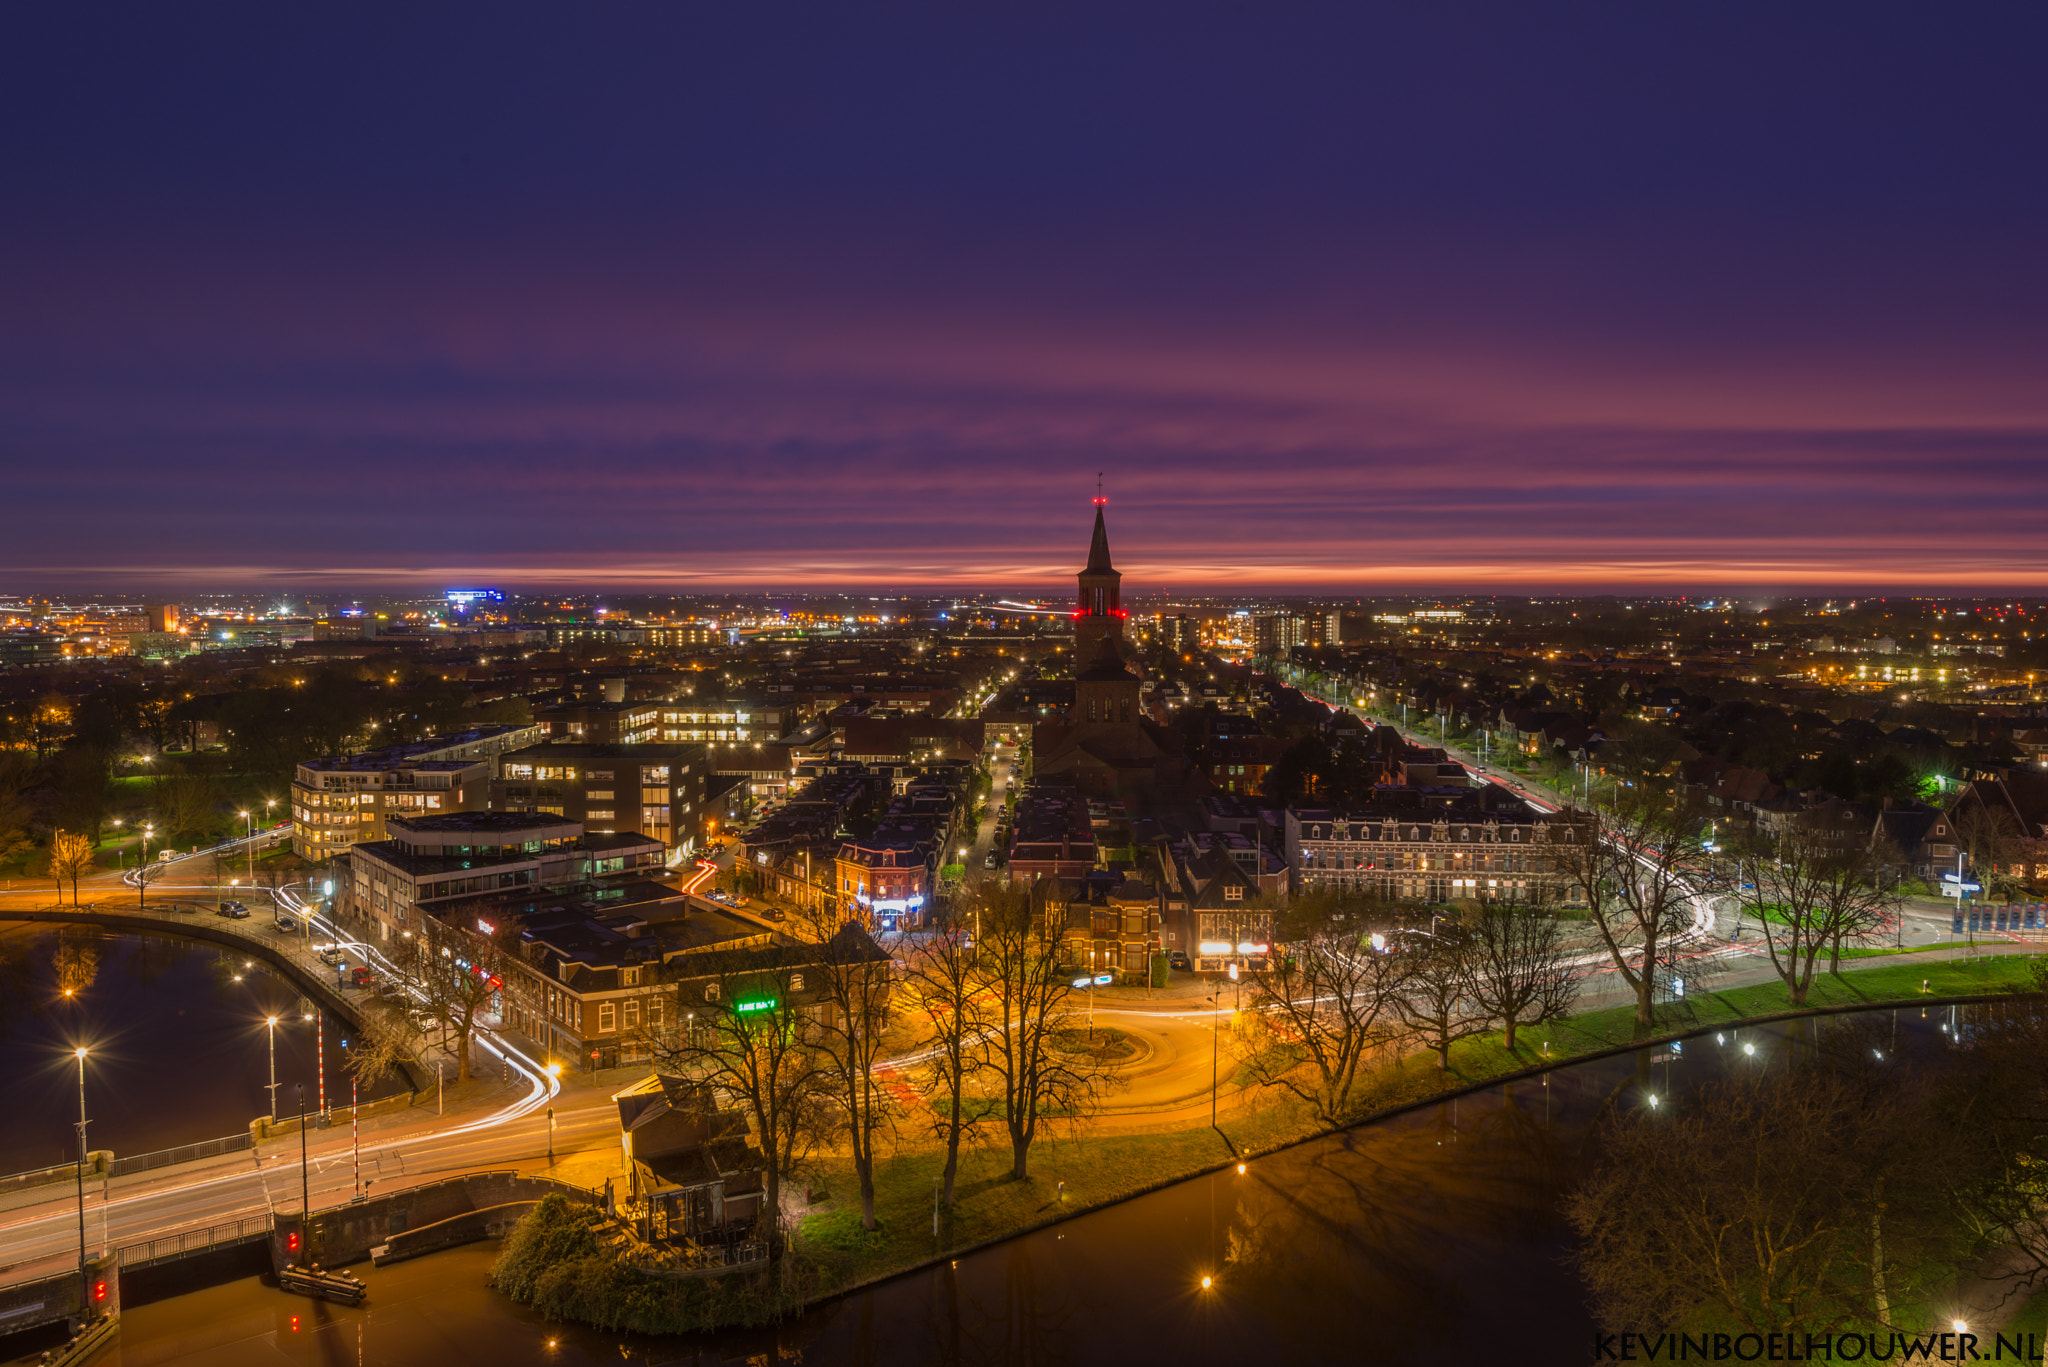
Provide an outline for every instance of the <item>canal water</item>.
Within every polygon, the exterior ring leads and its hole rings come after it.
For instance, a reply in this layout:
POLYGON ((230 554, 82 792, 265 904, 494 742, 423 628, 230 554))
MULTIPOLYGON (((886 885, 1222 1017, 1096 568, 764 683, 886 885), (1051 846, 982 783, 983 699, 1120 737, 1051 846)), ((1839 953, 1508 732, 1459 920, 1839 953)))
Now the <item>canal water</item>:
POLYGON ((494 1246, 480 1245, 384 1269, 358 1268, 372 1292, 360 1310, 317 1305, 246 1280, 128 1311, 116 1361, 124 1364, 415 1363, 565 1364, 636 1363, 1115 1364, 1515 1363, 1519 1367, 1589 1362, 1593 1328, 1558 1199, 1585 1165, 1598 1118, 1614 1107, 1682 1106, 1687 1090, 1731 1068, 1767 1067, 1830 1030, 1883 1030, 1889 1052, 1937 1047, 1949 1012, 1936 1008, 1726 1032, 1567 1068, 1369 1125, 1181 1184, 854 1295, 772 1332, 653 1340, 544 1323, 485 1286, 494 1246))
MULTIPOLYGON (((79 1101, 76 1047, 87 1047, 86 1106, 89 1146, 127 1156, 245 1132, 251 1119, 269 1113, 270 1043, 266 1017, 278 1015, 275 1046, 278 1113, 295 1111, 294 1084, 305 1084, 307 1108, 317 1106, 316 1025, 302 1019, 303 997, 290 982, 233 950, 167 937, 35 924, 0 927, 0 1078, 5 1080, 5 1104, 0 1106, 0 1174, 74 1161, 79 1101)), ((325 1020, 326 1076, 329 1104, 347 1101, 342 1022, 325 1020)), ((400 1090, 403 1083, 391 1078, 363 1099, 400 1090)))

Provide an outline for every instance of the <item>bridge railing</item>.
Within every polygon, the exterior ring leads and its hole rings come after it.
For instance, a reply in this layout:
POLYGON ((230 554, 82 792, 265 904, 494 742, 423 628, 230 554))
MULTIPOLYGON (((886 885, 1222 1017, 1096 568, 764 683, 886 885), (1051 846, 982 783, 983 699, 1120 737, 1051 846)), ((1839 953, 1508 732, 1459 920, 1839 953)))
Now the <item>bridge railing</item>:
POLYGON ((274 1222, 268 1214, 182 1231, 123 1246, 117 1249, 115 1256, 117 1263, 124 1268, 134 1268, 174 1258, 201 1253, 219 1247, 268 1238, 274 1222))
POLYGON ((242 1133, 141 1154, 115 1157, 112 1166, 112 1175, 116 1177, 225 1154, 253 1149, 255 1142, 253 1137, 246 1129, 242 1133))

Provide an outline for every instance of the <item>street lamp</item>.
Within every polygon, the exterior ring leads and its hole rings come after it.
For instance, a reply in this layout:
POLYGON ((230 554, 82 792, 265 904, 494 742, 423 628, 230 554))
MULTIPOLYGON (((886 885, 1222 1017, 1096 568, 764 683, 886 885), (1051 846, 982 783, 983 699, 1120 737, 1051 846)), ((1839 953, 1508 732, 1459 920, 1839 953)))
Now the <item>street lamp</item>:
POLYGON ((81 1046, 74 1051, 77 1062, 79 1097, 77 1184, 77 1201, 79 1244, 80 1318, 82 1323, 89 1318, 92 1306, 86 1262, 83 1173, 86 1159, 86 1128, 88 1123, 85 1110, 85 1062, 88 1050, 81 1046))
POLYGON ((270 1080, 268 1086, 270 1098, 269 1118, 272 1124, 276 1123, 275 1098, 275 1090, 277 1083, 275 1072, 275 1030, 280 1018, 274 1014, 266 1018, 269 1038, 269 1066, 270 1080))
POLYGON ((153 824, 145 823, 143 827, 142 844, 138 859, 138 906, 145 905, 147 880, 142 871, 150 862, 149 849, 153 841, 153 824))
POLYGON ((253 819, 249 810, 238 813, 245 821, 249 879, 253 889, 255 883, 253 865, 254 846, 253 841, 253 819))

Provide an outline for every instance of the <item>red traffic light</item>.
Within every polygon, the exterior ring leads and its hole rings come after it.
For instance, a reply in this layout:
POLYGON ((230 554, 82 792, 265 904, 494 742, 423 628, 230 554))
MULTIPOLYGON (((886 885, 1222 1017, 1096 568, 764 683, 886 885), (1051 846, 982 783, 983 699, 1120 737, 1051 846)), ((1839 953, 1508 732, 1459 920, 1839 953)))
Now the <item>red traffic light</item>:
POLYGON ((297 1333, 300 1329, 300 1318, 297 1314, 290 1317, 290 1328, 293 1333, 297 1333))
POLYGON ((93 1298, 95 1302, 100 1302, 105 1300, 107 1293, 107 1283, 103 1280, 95 1282, 93 1290, 93 1298))
POLYGON ((287 1237, 287 1252, 294 1252, 298 1251, 300 1239, 297 1231, 291 1231, 287 1237))

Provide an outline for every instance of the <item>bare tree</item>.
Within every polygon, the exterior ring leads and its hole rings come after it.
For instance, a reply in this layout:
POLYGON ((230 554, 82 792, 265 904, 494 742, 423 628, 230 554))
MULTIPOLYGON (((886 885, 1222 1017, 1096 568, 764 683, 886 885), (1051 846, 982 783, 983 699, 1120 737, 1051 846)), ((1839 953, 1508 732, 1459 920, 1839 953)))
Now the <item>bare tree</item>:
POLYGON ((1405 989, 1395 998, 1396 1010, 1413 1035, 1436 1053, 1440 1070, 1448 1070, 1449 1051, 1457 1043, 1489 1031, 1494 1020, 1477 993, 1478 943, 1468 929, 1457 920, 1446 920, 1433 935, 1415 937, 1404 947, 1405 989))
POLYGON ((1472 994, 1482 1009, 1504 1027, 1506 1048, 1513 1053, 1519 1026, 1543 1024, 1569 1016, 1579 994, 1579 981, 1572 964, 1574 949, 1561 921, 1549 914, 1491 902, 1470 919, 1466 926, 1473 939, 1472 994))
POLYGON ((60 830, 54 833, 48 855, 48 872, 56 883, 61 903, 64 882, 68 879, 71 884, 74 905, 78 904, 77 884, 80 877, 91 872, 96 865, 93 843, 88 837, 81 834, 60 830))
POLYGON ((657 1064, 731 1093, 747 1111, 762 1154, 764 1195, 773 1238, 769 1239, 771 1261, 783 1257, 781 1188, 808 1156, 820 1133, 826 1062, 818 1043, 816 1018, 799 1005, 783 971, 782 952, 736 950, 705 957, 699 977, 671 985, 675 1009, 664 1013, 670 1025, 648 1036, 657 1064))
POLYGON ((1573 809, 1570 819, 1553 828, 1563 837, 1551 845, 1560 867, 1588 904, 1594 931, 1634 996, 1636 1026, 1646 1029, 1654 1023, 1654 1005, 1660 974, 1668 978, 1674 967, 1676 946, 1695 920, 1695 907, 1711 884, 1704 842, 1705 818, 1693 805, 1640 784, 1624 784, 1590 810, 1573 809))
POLYGON ((887 1127, 891 1108, 877 1075, 883 1052, 894 983, 889 956, 875 943, 866 917, 853 917, 835 926, 839 918, 834 908, 806 914, 809 928, 819 942, 805 969, 822 1010, 816 1012, 821 1081, 837 1112, 860 1189, 863 1228, 878 1228, 874 1213, 874 1169, 877 1139, 887 1127))
POLYGON ((171 844, 181 837, 213 834, 219 825, 219 809, 223 794, 219 781, 210 775, 177 772, 159 775, 149 786, 150 799, 162 836, 171 844))
POLYGON ((1951 809, 1949 815, 1960 845, 1968 858, 1970 872, 1988 896, 2000 896, 2009 901, 2024 881, 2015 874, 2022 848, 2022 835, 2016 819, 2008 812, 1992 806, 1980 795, 1972 791, 1951 809))
POLYGON ((1962 1048, 1945 1056, 1937 1102, 1946 1148, 1942 1163, 1956 1197, 1955 1208, 1984 1244, 2005 1252, 2003 1277, 2011 1283, 2014 1302, 2024 1300, 2048 1269, 2048 1104, 2048 1074, 2040 1066, 2048 1038, 2048 967, 2035 963, 2031 988, 2011 1005, 1976 1010, 1962 1048))
POLYGON ((1882 887, 1882 850, 1869 843, 1831 839, 1824 828, 1797 825, 1774 838, 1759 842, 1738 860, 1742 875, 1738 896, 1743 910, 1757 919, 1772 966, 1786 985, 1792 1004, 1805 1005, 1818 956, 1824 948, 1830 953, 1831 971, 1838 973, 1843 942, 1868 937, 1897 913, 1898 896, 1882 887))
POLYGON ((919 1081, 935 1114, 934 1129, 945 1145, 941 1200, 949 1207, 953 1201, 961 1143, 978 1128, 979 1116, 969 1105, 965 1089, 984 1065, 982 1042, 987 1027, 972 937, 955 912, 956 919, 911 945, 905 957, 905 984, 929 1030, 929 1056, 919 1081))
POLYGON ((426 1034, 413 1001, 399 984, 387 984, 377 992, 362 999, 358 1023, 344 1067, 361 1086, 370 1087, 407 1063, 417 1063, 426 1034))
POLYGON ((1337 907, 1309 903, 1289 909, 1279 917, 1273 955, 1249 973, 1254 1005, 1244 1024, 1242 1045, 1249 1074, 1261 1085, 1279 1087, 1306 1101, 1323 1124, 1339 1124, 1348 1117, 1351 1093, 1366 1059, 1400 1034, 1398 1001, 1406 973, 1402 955, 1382 952, 1374 948, 1361 917, 1337 907))
POLYGON ((983 894, 981 935, 975 973, 977 986, 985 999, 990 1029, 984 1037, 983 1064, 1000 1084, 1004 1121, 1012 1151, 1012 1176, 1019 1181, 1028 1178, 1028 1154, 1043 1118, 1054 1110, 1076 1115, 1093 1104, 1103 1072, 1083 1059, 1054 1048, 1072 989, 1071 971, 1060 962, 1062 928, 1052 907, 1035 891, 1027 894, 992 891, 983 894))
POLYGON ((471 1045, 481 1016, 487 1013, 512 968, 514 932, 509 927, 489 936, 425 917, 422 932, 411 941, 411 956, 394 960, 405 974, 405 983, 415 1010, 437 1025, 457 1056, 457 1082, 468 1080, 471 1074, 471 1045))
POLYGON ((138 892, 138 905, 146 905, 146 890, 149 885, 160 880, 171 871, 171 865, 164 861, 152 860, 146 850, 142 854, 143 862, 135 869, 134 877, 138 892))
POLYGON ((1937 1288, 1908 1285, 1909 1268, 1925 1264, 1946 1282, 1940 1251, 1954 1252, 1955 1224, 1940 1207, 1952 1140, 1950 1116, 1927 1105, 1925 1089, 1906 1085, 1866 1048, 1849 1048, 1838 1059, 1752 1067, 1693 1091, 1672 1106, 1618 1111, 1604 1126, 1595 1165, 1564 1207, 1580 1238, 1579 1262, 1603 1321, 1616 1329, 1660 1330, 1725 1318, 1761 1335, 1796 1327, 1816 1332, 1875 1317, 1888 1324, 1893 1297, 1921 1298, 1937 1288))

